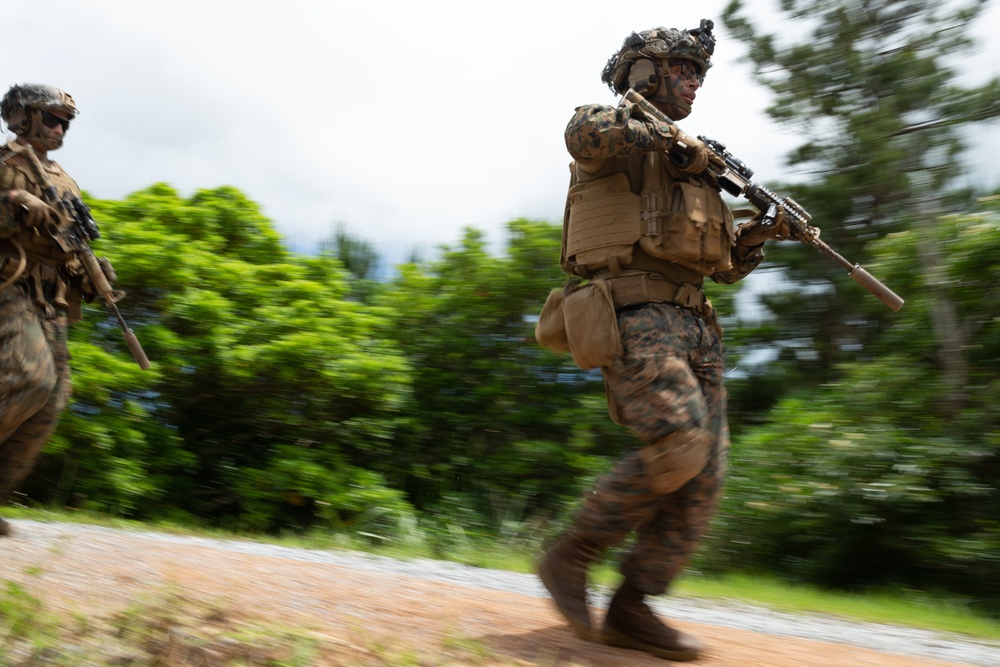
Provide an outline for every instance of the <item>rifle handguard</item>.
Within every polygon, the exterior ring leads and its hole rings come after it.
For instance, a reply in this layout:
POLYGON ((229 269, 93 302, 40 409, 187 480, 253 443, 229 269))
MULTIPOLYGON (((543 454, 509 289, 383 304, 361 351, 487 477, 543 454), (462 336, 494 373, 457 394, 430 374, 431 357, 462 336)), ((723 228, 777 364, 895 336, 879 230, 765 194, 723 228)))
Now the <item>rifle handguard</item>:
POLYGON ((87 276, 90 280, 96 293, 104 300, 114 303, 120 300, 121 296, 116 296, 116 291, 108 281, 98 260, 92 252, 80 252, 79 259, 83 265, 87 276))

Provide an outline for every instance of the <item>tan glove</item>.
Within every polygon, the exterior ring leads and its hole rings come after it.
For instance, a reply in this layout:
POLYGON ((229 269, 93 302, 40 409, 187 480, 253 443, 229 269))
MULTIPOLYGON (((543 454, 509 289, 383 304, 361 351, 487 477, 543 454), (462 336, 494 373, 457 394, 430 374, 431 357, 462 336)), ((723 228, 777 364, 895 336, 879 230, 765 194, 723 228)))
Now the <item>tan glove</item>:
POLYGON ((761 246, 767 239, 783 240, 789 238, 791 230, 786 220, 785 209, 781 204, 773 205, 773 219, 765 220, 766 212, 760 211, 740 227, 738 237, 739 242, 748 247, 761 246))
POLYGON ((36 196, 24 190, 14 189, 10 191, 9 198, 14 211, 26 225, 32 228, 40 228, 50 224, 59 225, 59 216, 57 211, 36 196))
POLYGON ((655 133, 659 138, 657 150, 669 154, 675 169, 682 173, 695 175, 704 172, 712 159, 716 157, 705 145, 701 140, 685 132, 672 122, 665 122, 665 118, 658 117, 648 112, 639 105, 630 103, 627 108, 633 117, 644 120, 651 125, 655 133))
POLYGON ((670 126, 674 141, 671 152, 683 155, 686 159, 686 163, 682 165, 674 164, 678 171, 682 173, 695 175, 704 172, 708 166, 712 154, 701 140, 684 132, 675 126, 670 126))

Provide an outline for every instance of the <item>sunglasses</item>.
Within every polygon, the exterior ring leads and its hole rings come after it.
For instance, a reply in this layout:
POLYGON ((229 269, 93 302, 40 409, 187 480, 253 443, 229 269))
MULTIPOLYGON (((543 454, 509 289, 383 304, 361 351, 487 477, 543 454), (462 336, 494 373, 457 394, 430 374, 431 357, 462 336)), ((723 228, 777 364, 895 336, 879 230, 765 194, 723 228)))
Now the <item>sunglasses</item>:
POLYGON ((696 68, 687 61, 682 61, 678 62, 670 63, 671 66, 679 66, 679 76, 685 79, 696 79, 701 85, 704 81, 704 75, 699 68, 696 68))
POLYGON ((70 124, 70 120, 62 118, 44 110, 41 113, 41 121, 44 126, 48 128, 53 129, 58 126, 61 125, 64 132, 68 131, 70 124))

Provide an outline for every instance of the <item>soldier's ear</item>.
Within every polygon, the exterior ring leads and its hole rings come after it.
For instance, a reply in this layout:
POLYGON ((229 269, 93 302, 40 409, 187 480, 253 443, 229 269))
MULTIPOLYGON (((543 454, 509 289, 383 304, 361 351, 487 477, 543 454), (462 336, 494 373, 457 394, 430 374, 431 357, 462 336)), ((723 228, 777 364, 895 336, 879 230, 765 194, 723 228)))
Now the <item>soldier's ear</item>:
POLYGON ((10 131, 18 135, 26 133, 27 128, 27 116, 26 112, 23 108, 19 108, 11 112, 7 121, 7 126, 10 131))
POLYGON ((655 65, 651 59, 641 58, 633 63, 629 71, 628 79, 629 87, 642 94, 647 92, 654 93, 659 86, 659 77, 655 65))

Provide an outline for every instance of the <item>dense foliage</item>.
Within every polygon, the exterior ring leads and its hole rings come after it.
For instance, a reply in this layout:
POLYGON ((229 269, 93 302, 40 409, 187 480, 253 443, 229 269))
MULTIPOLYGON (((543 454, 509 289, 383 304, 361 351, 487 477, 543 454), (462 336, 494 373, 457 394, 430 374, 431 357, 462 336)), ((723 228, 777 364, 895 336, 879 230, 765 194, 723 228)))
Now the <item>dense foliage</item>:
POLYGON ((878 265, 909 300, 892 325, 884 331, 878 356, 840 366, 838 378, 821 386, 804 386, 780 399, 767 415, 767 424, 746 430, 735 446, 726 510, 704 559, 706 566, 777 570, 798 580, 841 587, 889 584, 918 589, 938 587, 996 603, 1000 598, 1000 521, 1000 402, 1000 309, 993 295, 1000 263, 1000 197, 980 201, 980 212, 939 218, 935 234, 944 250, 940 284, 933 286, 919 269, 920 233, 904 232, 889 236, 874 247, 878 265), (944 285, 969 342, 962 354, 968 375, 959 397, 944 367, 931 324, 932 293, 944 285))
MULTIPOLYGON (((351 277, 335 256, 299 257, 286 252, 254 204, 230 188, 198 193, 187 200, 160 184, 118 202, 93 201, 129 296, 121 305, 155 365, 145 373, 132 362, 112 319, 95 306, 73 334, 75 400, 25 491, 34 500, 146 519, 167 518, 247 530, 336 529, 401 539, 418 524, 494 534, 563 517, 578 494, 632 439, 606 418, 600 377, 534 345, 531 325, 544 295, 562 280, 551 259, 558 252, 559 228, 549 223, 513 220, 507 254, 493 258, 474 230, 433 264, 407 264, 365 304, 351 297, 351 277)), ((994 299, 1000 264, 1000 197, 979 200, 975 213, 942 217, 934 231, 944 262, 933 278, 920 270, 921 232, 892 233, 872 249, 875 266, 909 300, 880 338, 878 355, 841 366, 836 381, 800 384, 795 392, 762 374, 733 377, 734 399, 765 387, 775 408, 737 426, 731 477, 723 511, 698 565, 708 569, 754 568, 838 586, 895 583, 994 596, 1000 535, 997 483, 1000 471, 1000 317, 994 299), (964 352, 969 375, 960 412, 954 413, 952 380, 942 370, 930 321, 934 278, 946 287, 971 345, 964 352)), ((865 307, 883 308, 869 296, 865 307)))
POLYGON ((119 201, 90 202, 105 233, 100 246, 111 249, 127 299, 120 305, 154 365, 144 374, 130 360, 113 319, 95 306, 73 335, 75 401, 25 491, 34 499, 143 518, 162 517, 253 530, 334 528, 391 536, 412 525, 417 512, 471 528, 542 515, 554 515, 603 464, 599 456, 619 450, 629 439, 602 415, 600 375, 579 373, 568 359, 549 354, 534 343, 532 319, 548 291, 561 281, 557 264, 559 229, 548 223, 514 220, 505 257, 490 257, 474 230, 433 264, 400 266, 393 281, 379 285, 366 276, 373 261, 363 242, 339 236, 316 258, 289 253, 255 204, 230 187, 183 197, 165 185, 156 185, 119 201))
POLYGON ((757 79, 775 94, 769 113, 778 122, 803 131, 806 141, 789 156, 789 164, 809 177, 788 189, 812 212, 826 239, 854 260, 863 262, 907 299, 902 311, 893 314, 850 282, 836 264, 816 262, 803 247, 779 248, 769 256, 789 290, 764 297, 773 317, 739 332, 742 340, 772 351, 773 361, 732 382, 738 414, 753 425, 737 443, 726 513, 704 558, 707 567, 735 564, 844 588, 886 583, 915 588, 940 587, 1000 605, 998 457, 997 389, 998 309, 993 298, 998 261, 998 199, 979 198, 962 184, 963 128, 1000 117, 1000 78, 963 88, 957 71, 972 47, 967 31, 986 3, 975 0, 964 5, 936 0, 908 2, 781 2, 781 22, 750 21, 737 0, 730 5, 724 23, 746 45, 757 79), (763 34, 753 24, 781 26, 780 34, 763 34))

